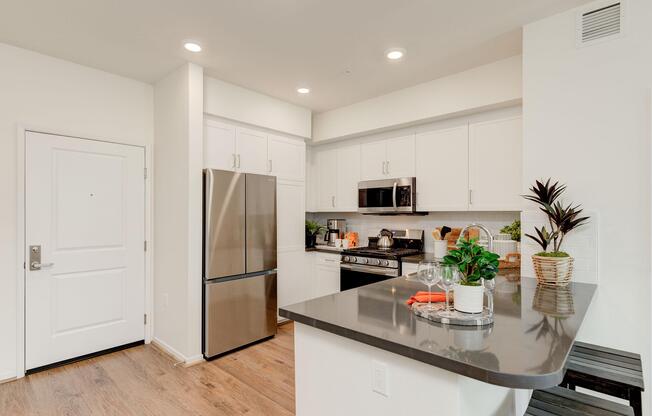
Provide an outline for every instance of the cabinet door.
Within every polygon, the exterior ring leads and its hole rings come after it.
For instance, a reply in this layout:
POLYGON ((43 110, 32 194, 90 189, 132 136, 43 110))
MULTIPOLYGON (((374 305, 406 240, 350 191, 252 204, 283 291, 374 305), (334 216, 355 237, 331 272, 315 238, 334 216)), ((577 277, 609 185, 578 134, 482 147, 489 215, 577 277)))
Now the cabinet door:
POLYGON ((360 180, 360 145, 354 145, 338 148, 337 151, 337 180, 336 207, 338 211, 344 211, 355 212, 358 208, 358 184, 360 180))
POLYGON ((308 264, 305 259, 315 253, 306 253, 305 249, 280 252, 278 252, 277 283, 277 301, 278 307, 281 307, 304 301, 310 298, 311 292, 311 288, 307 276, 311 275, 310 270, 305 268, 308 264))
POLYGON ((267 143, 267 134, 253 130, 240 128, 236 128, 236 152, 237 156, 236 165, 236 170, 247 173, 268 174, 267 143))
POLYGON ((386 140, 386 151, 387 157, 386 176, 391 178, 408 177, 415 176, 415 139, 414 135, 405 136, 386 140))
POLYGON ((298 140, 289 139, 273 135, 269 135, 268 145, 269 163, 268 169, 269 173, 281 179, 298 180, 305 180, 305 142, 298 140))
POLYGON ((309 146, 306 150, 306 178, 305 183, 306 205, 306 211, 310 212, 314 212, 318 211, 318 191, 317 191, 319 175, 317 169, 316 152, 309 146))
POLYGON ((314 269, 314 278, 312 286, 312 296, 315 297, 325 296, 331 294, 340 292, 340 270, 339 266, 340 262, 340 254, 316 253, 314 269))
POLYGON ((236 164, 236 152, 235 148, 236 134, 236 129, 232 126, 210 120, 207 120, 204 125, 204 145, 203 150, 204 156, 204 168, 208 168, 233 171, 236 164))
POLYGON ((385 141, 378 141, 361 145, 361 156, 360 160, 362 180, 372 180, 385 178, 386 150, 386 145, 385 141))
POLYGON ((317 154, 318 178, 317 196, 318 204, 319 211, 334 211, 336 206, 337 178, 337 149, 331 149, 329 150, 319 150, 317 154))
POLYGON ((521 117, 512 118, 472 124, 469 127, 469 163, 470 201, 469 206, 471 210, 520 210, 522 206, 522 199, 520 195, 522 191, 522 126, 521 117))
POLYGON ((468 210, 468 125, 456 128, 418 133, 415 139, 415 159, 417 195, 416 194, 417 209, 421 211, 447 211, 468 210))
POLYGON ((297 181, 289 181, 282 179, 277 179, 277 247, 278 251, 294 249, 304 250, 305 246, 305 208, 304 183, 297 181))

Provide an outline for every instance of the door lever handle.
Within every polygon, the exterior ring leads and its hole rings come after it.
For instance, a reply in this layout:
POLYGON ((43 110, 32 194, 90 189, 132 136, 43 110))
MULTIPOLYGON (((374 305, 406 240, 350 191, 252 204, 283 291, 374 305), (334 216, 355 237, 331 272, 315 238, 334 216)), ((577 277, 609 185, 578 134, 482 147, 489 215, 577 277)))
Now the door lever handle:
POLYGON ((40 270, 43 268, 49 268, 54 266, 54 263, 40 263, 36 261, 34 261, 30 263, 30 270, 34 271, 39 270, 40 270))

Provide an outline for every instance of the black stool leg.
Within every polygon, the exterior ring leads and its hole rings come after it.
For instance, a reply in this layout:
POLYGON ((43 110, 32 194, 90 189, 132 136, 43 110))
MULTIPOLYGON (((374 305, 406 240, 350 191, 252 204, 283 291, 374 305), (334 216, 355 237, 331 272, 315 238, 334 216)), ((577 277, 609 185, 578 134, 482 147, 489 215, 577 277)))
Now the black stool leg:
POLYGON ((641 390, 637 389, 630 389, 629 392, 629 399, 630 405, 634 410, 634 412, 635 416, 642 416, 642 407, 641 390))

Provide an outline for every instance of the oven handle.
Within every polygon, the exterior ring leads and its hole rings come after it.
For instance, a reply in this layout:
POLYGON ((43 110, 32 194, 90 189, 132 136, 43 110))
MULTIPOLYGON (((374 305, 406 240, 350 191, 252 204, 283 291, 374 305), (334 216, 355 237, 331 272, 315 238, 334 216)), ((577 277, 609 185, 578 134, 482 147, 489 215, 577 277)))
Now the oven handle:
POLYGON ((354 264, 341 263, 339 268, 359 272, 363 272, 372 274, 390 276, 395 277, 399 277, 398 269, 392 269, 382 268, 371 266, 366 266, 362 265, 354 264))
POLYGON ((397 182, 395 181, 393 185, 393 191, 392 195, 393 201, 393 206, 394 210, 397 210, 397 182))

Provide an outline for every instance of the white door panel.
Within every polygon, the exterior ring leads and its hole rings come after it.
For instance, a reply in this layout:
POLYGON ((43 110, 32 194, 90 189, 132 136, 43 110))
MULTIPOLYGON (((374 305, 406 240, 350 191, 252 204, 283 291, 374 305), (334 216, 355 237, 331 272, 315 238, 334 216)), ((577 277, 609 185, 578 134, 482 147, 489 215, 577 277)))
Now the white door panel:
POLYGON ((319 150, 317 154, 318 184, 317 193, 318 191, 318 209, 321 211, 335 211, 336 204, 337 182, 337 149, 331 149, 327 150, 319 150))
POLYGON ((305 180, 305 167, 306 151, 304 141, 292 140, 280 137, 269 135, 268 148, 270 164, 270 173, 280 179, 297 180, 305 180))
POLYGON ((333 173, 337 176, 337 184, 336 207, 338 211, 353 212, 357 211, 358 207, 358 184, 360 180, 360 145, 355 145, 337 148, 337 172, 333 173))
POLYGON ((366 143, 361 145, 361 174, 362 180, 370 180, 381 179, 385 177, 386 156, 386 141, 378 141, 376 142, 366 143))
POLYGON ((410 135, 391 139, 386 141, 387 148, 386 149, 387 155, 386 176, 392 178, 411 177, 415 176, 415 135, 410 135))
POLYGON ((144 148, 30 132, 26 136, 26 196, 25 200, 26 236, 25 258, 29 260, 29 245, 41 245, 42 270, 26 270, 26 368, 30 369, 144 339, 145 256, 143 246, 145 237, 144 214, 144 148))
POLYGON ((421 211, 455 211, 468 209, 468 126, 464 125, 456 128, 418 133, 416 137, 416 145, 417 209, 421 211))
POLYGON ((237 157, 236 166, 237 170, 247 173, 264 174, 268 174, 267 141, 267 135, 261 132, 242 128, 236 128, 236 149, 237 157))
POLYGON ((235 137, 236 139, 235 127, 226 124, 213 121, 206 121, 204 131, 204 168, 218 169, 231 171, 235 170, 236 160, 235 137))

